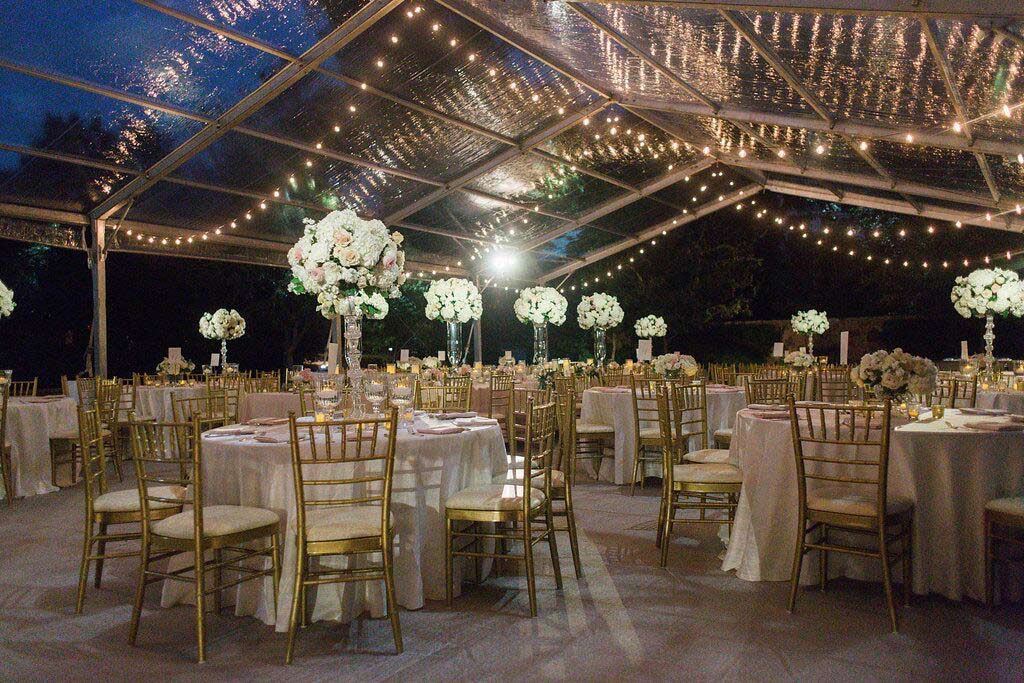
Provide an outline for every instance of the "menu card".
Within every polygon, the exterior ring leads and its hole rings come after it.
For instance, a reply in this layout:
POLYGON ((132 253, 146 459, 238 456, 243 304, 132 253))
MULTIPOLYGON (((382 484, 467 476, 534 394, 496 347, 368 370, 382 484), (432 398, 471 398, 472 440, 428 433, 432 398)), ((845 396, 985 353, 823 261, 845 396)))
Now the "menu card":
POLYGON ((638 341, 637 354, 637 360, 641 362, 652 360, 652 339, 641 339, 638 341))
POLYGON ((784 355, 784 342, 775 342, 773 345, 773 349, 772 356, 776 358, 782 358, 784 355))
POLYGON ((405 363, 409 362, 410 353, 408 349, 400 349, 400 355, 399 362, 405 363))
POLYGON ((212 353, 210 357, 210 367, 220 367, 220 353, 212 353))

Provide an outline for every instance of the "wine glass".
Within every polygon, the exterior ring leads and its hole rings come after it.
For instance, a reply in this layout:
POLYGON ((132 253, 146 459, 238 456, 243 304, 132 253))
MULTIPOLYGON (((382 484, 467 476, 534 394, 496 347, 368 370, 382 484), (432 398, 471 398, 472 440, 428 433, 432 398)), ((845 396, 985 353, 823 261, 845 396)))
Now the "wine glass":
POLYGON ((379 414, 381 404, 386 400, 387 392, 386 375, 377 371, 365 371, 363 377, 363 389, 364 395, 371 405, 371 410, 374 415, 379 414))
POLYGON ((340 398, 340 389, 337 380, 330 378, 318 378, 316 382, 314 397, 315 405, 316 403, 318 418, 321 414, 327 417, 332 416, 337 408, 340 398))
POLYGON ((390 389, 391 404, 398 409, 402 419, 405 420, 407 409, 412 407, 415 383, 411 376, 400 375, 392 377, 390 389))

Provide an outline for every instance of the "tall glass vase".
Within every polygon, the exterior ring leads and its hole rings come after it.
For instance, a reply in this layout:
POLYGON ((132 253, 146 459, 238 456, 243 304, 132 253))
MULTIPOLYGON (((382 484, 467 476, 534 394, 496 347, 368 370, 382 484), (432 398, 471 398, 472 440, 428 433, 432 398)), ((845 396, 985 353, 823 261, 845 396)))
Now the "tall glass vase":
POLYGON ((357 297, 347 297, 346 313, 343 317, 344 356, 347 368, 347 373, 351 386, 352 417, 362 417, 362 384, 361 355, 362 321, 362 310, 357 297))
POLYGON ((994 317, 990 312, 986 317, 985 333, 983 337, 985 341, 985 376, 991 379, 994 375, 994 341, 995 337, 994 330, 994 317))
POLYGON ((451 367, 456 367, 461 364, 462 354, 462 324, 456 321, 446 321, 446 352, 448 361, 451 367))
POLYGON ((532 361, 533 365, 542 365, 546 363, 548 358, 548 346, 547 323, 535 323, 533 328, 534 334, 534 353, 532 361))
POLYGON ((220 355, 220 365, 222 372, 226 369, 227 365, 227 340, 222 338, 221 342, 220 355))
POLYGON ((808 333, 808 342, 807 353, 812 356, 814 356, 814 346, 813 337, 814 337, 813 333, 808 333))
POLYGON ((593 327, 594 337, 594 362, 596 367, 601 368, 605 363, 607 356, 606 333, 605 328, 593 327))

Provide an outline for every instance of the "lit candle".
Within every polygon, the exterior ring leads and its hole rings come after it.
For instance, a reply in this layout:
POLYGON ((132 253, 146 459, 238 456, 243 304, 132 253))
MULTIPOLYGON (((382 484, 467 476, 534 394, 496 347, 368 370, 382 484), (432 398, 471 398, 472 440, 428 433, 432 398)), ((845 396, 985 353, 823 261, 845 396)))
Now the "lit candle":
POLYGON ((630 372, 633 368, 634 363, 632 359, 627 359, 625 364, 625 368, 630 372))
POLYGON ((416 363, 411 364, 411 369, 412 373, 417 375, 420 374, 420 364, 416 363))
POLYGON ((387 374, 396 374, 396 365, 392 363, 390 363, 386 365, 386 370, 387 374))
POLYGON ((474 369, 477 370, 482 370, 483 368, 483 363, 480 361, 478 361, 474 363, 474 369))

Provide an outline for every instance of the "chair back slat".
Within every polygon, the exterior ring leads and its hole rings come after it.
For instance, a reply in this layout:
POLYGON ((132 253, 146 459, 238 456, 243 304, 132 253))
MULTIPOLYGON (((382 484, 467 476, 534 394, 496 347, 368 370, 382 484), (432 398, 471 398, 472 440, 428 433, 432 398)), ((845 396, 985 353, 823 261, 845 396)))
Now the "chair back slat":
POLYGON ((128 419, 133 459, 136 469, 142 513, 144 533, 147 533, 154 511, 163 509, 152 504, 159 503, 191 504, 194 509, 194 530, 197 538, 201 538, 203 526, 202 511, 202 456, 201 431, 202 415, 196 414, 190 420, 169 422, 139 421, 133 412, 128 419), (170 498, 161 495, 154 489, 171 485, 177 488, 180 495, 170 498))
POLYGON ((833 403, 847 403, 855 397, 855 386, 851 378, 849 366, 836 366, 825 368, 818 368, 815 377, 815 400, 820 402, 833 403))
POLYGON ((12 381, 8 382, 11 397, 32 397, 37 396, 38 378, 33 378, 32 380, 12 381))
POLYGON ((488 417, 499 420, 499 424, 505 439, 509 439, 509 426, 512 420, 514 377, 511 373, 497 371, 492 373, 489 378, 488 417))
POLYGON ((642 428, 649 424, 657 425, 659 420, 659 410, 657 400, 657 396, 659 389, 668 387, 681 381, 674 379, 651 378, 634 375, 630 379, 630 385, 632 389, 632 398, 634 421, 634 427, 638 436, 642 428))
POLYGON ((555 453, 554 448, 557 423, 557 410, 556 403, 551 401, 549 392, 546 402, 540 403, 530 397, 525 407, 526 420, 523 443, 523 474, 522 483, 524 504, 523 515, 528 515, 531 508, 531 490, 538 485, 538 475, 543 473, 543 490, 550 499, 551 492, 551 474, 555 453))
POLYGON ((472 390, 472 377, 468 375, 449 375, 444 377, 442 381, 443 393, 442 406, 444 411, 463 412, 470 410, 472 390))
POLYGON ((747 404, 760 404, 781 405, 786 403, 788 398, 791 394, 803 398, 804 383, 801 377, 794 376, 785 378, 765 379, 748 378, 745 384, 747 404))

